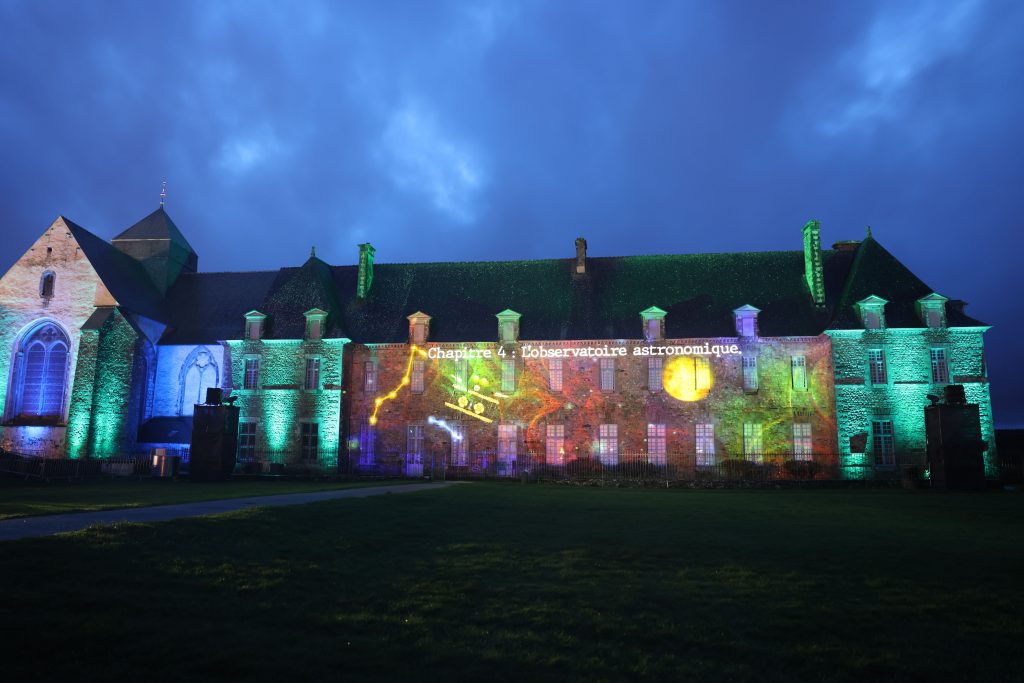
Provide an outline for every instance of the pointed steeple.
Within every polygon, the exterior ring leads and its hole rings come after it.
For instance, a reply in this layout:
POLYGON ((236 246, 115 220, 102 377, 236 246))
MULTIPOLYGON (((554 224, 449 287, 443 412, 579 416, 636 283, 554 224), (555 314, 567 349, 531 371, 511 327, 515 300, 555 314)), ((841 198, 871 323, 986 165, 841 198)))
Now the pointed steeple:
POLYGON ((170 218, 162 203, 156 210, 113 238, 112 243, 116 248, 140 262, 146 269, 154 283, 161 293, 165 293, 183 272, 192 273, 197 271, 198 256, 181 232, 170 218))

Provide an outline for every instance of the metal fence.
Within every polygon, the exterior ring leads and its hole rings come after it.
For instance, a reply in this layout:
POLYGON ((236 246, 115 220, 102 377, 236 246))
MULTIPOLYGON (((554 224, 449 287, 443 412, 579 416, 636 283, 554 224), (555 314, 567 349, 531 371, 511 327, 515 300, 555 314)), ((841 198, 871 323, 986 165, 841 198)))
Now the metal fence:
POLYGON ((752 482, 834 480, 842 478, 836 456, 816 456, 814 460, 799 459, 790 454, 765 455, 751 460, 735 458, 698 462, 694 456, 671 454, 652 462, 646 453, 620 453, 614 458, 573 458, 560 463, 550 463, 537 456, 504 457, 491 451, 468 453, 454 457, 449 453, 435 451, 417 455, 395 452, 378 454, 371 458, 344 460, 339 463, 339 473, 350 478, 384 477, 427 477, 437 479, 473 480, 478 479, 516 479, 536 481, 652 483, 659 482, 752 482))
POLYGON ((40 480, 45 481, 111 477, 134 477, 141 478, 151 476, 153 468, 150 457, 145 455, 127 456, 120 455, 103 458, 73 459, 47 458, 21 454, 0 453, 0 475, 15 477, 30 480, 40 480))
MULTIPOLYGON (((349 479, 420 478, 439 480, 510 480, 639 485, 684 483, 698 485, 855 480, 885 480, 919 484, 927 479, 927 464, 923 454, 902 454, 890 465, 839 465, 839 456, 816 454, 813 460, 800 459, 789 453, 767 454, 754 459, 724 458, 711 462, 700 462, 691 454, 669 454, 652 462, 646 453, 620 452, 613 460, 591 457, 575 458, 559 463, 546 462, 543 457, 520 455, 513 457, 488 450, 454 455, 449 451, 429 451, 418 455, 397 451, 377 453, 371 458, 336 449, 319 449, 314 452, 276 451, 247 451, 237 455, 234 476, 273 477, 325 477, 349 479)), ((0 475, 42 480, 188 475, 190 450, 185 446, 179 448, 155 449, 143 454, 77 459, 58 459, 0 452, 0 475), (167 467, 164 460, 173 460, 173 467, 167 467)), ((1003 481, 1020 481, 1018 461, 1003 468, 1003 481)))

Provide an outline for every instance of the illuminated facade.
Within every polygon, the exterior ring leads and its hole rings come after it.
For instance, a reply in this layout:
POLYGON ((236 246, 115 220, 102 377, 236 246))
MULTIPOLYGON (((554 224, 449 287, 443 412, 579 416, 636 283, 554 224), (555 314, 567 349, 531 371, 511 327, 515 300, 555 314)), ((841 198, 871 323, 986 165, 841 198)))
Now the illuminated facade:
POLYGON ((162 207, 108 242, 59 217, 0 281, 0 362, 5 381, 0 442, 7 450, 51 456, 100 457, 189 441, 192 408, 211 386, 230 390, 241 409, 240 457, 329 470, 343 462, 360 469, 396 461, 414 475, 431 459, 442 458, 451 466, 511 472, 524 462, 556 468, 582 458, 608 468, 631 462, 699 468, 729 463, 814 462, 843 477, 871 477, 922 460, 924 451, 923 406, 949 382, 965 384, 968 399, 981 405, 988 474, 996 475, 993 431, 982 336, 987 327, 966 315, 963 304, 931 291, 872 237, 820 249, 820 225, 812 221, 802 228, 802 251, 593 258, 579 238, 575 258, 473 263, 376 264, 373 246, 360 244, 355 266, 330 266, 312 254, 302 266, 264 272, 198 273, 198 257, 162 207))

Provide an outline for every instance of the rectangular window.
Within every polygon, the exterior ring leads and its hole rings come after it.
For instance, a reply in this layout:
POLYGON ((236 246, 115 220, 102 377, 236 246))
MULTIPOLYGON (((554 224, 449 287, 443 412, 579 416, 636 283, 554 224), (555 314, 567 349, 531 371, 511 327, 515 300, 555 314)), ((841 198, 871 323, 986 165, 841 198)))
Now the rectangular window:
POLYGON ((599 458, 603 465, 614 465, 618 464, 618 433, 617 424, 599 424, 599 458))
POLYGON ((709 358, 700 356, 694 358, 695 389, 700 392, 710 389, 711 385, 711 371, 709 358))
POLYGON ((515 389, 515 360, 512 358, 502 358, 502 366, 501 389, 504 392, 513 392, 515 389))
POLYGON ((743 387, 745 392, 752 393, 758 391, 758 379, 757 356, 744 354, 742 357, 743 379, 743 387))
POLYGON ((926 309, 926 323, 929 328, 941 328, 943 325, 942 307, 931 306, 926 309))
POLYGON ((375 431, 374 426, 370 423, 369 418, 363 418, 360 423, 359 440, 359 464, 368 466, 374 464, 375 460, 375 431))
POLYGON ((259 340, 261 335, 261 327, 262 323, 259 321, 247 321, 246 326, 246 338, 250 340, 259 340))
POLYGON ((559 358, 553 358, 548 360, 549 382, 549 390, 558 392, 562 391, 563 383, 563 361, 559 358))
POLYGON ((516 462, 517 456, 517 426, 513 424, 498 424, 498 462, 511 466, 516 462))
POLYGON ((794 390, 799 391, 803 391, 807 389, 806 360, 805 356, 801 355, 795 355, 791 357, 791 363, 792 385, 794 390))
POLYGON ((368 393, 376 392, 377 386, 377 364, 371 360, 364 363, 364 391, 368 393))
POLYGON ((863 317, 864 325, 865 329, 881 329, 881 311, 873 308, 867 308, 864 310, 863 317))
POLYGON ((714 465, 716 461, 714 431, 714 425, 710 423, 696 424, 696 466, 710 466, 714 465))
POLYGON ((455 421, 450 424, 451 430, 451 445, 452 463, 459 466, 464 466, 468 464, 468 437, 466 428, 461 422, 455 421))
POLYGON ((880 349, 872 349, 868 351, 869 371, 870 380, 871 384, 887 384, 887 376, 884 350, 880 349))
POLYGON ((599 358, 600 378, 600 387, 601 391, 609 392, 614 390, 615 386, 615 372, 616 366, 614 358, 599 358))
POLYGON ((461 359, 455 362, 455 375, 456 385, 461 388, 462 391, 467 391, 469 388, 469 362, 465 359, 461 359))
POLYGON ((755 318, 752 316, 745 316, 741 318, 741 336, 748 337, 754 336, 755 332, 755 318))
POLYGON ((743 445, 745 458, 750 461, 759 463, 763 462, 763 449, 762 424, 758 423, 744 423, 743 428, 743 445))
POLYGON ((259 369, 260 362, 258 358, 247 358, 245 361, 243 385, 243 389, 258 389, 259 369))
POLYGON ((321 320, 317 319, 311 319, 308 323, 308 340, 319 340, 321 337, 321 320))
POLYGON ((646 330, 646 340, 650 342, 657 341, 662 339, 662 321, 656 318, 647 319, 646 330))
POLYGON ((319 424, 315 422, 300 422, 301 450, 300 454, 302 462, 316 462, 318 458, 319 434, 319 424))
POLYGON ((421 424, 410 424, 408 428, 407 443, 407 460, 409 464, 418 464, 422 463, 424 440, 424 426, 421 424))
POLYGON ((546 428, 546 463, 550 465, 562 465, 564 461, 565 430, 564 425, 558 424, 549 424, 546 428))
POLYGON ((872 423, 872 445, 874 453, 875 464, 884 466, 895 464, 894 440, 892 422, 889 420, 874 420, 872 423))
POLYGON ((932 383, 945 384, 949 382, 948 364, 946 358, 946 352, 944 348, 933 348, 930 350, 931 370, 932 383))
POLYGON ((412 361, 411 374, 411 393, 424 393, 425 361, 418 359, 412 361))
POLYGON ((666 424, 659 424, 649 423, 647 426, 647 442, 648 460, 651 464, 660 465, 666 465, 667 443, 666 445, 667 433, 666 424))
POLYGON ((793 423, 793 456, 795 460, 812 460, 811 423, 793 423))
POLYGON ((662 390, 663 386, 662 379, 663 363, 663 359, 659 357, 648 358, 648 389, 652 392, 657 392, 662 390))
POLYGON ((316 390, 320 388, 320 358, 307 358, 306 361, 304 388, 307 390, 316 390))
POLYGON ((238 453, 239 459, 243 462, 251 462, 255 460, 256 442, 256 434, 257 426, 255 422, 240 422, 238 434, 238 453))

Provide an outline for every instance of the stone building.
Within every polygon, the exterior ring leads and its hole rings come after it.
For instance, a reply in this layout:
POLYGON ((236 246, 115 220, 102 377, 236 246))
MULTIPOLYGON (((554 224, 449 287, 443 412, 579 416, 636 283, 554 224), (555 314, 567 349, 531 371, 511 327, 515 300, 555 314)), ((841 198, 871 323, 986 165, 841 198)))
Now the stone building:
POLYGON ((108 242, 59 217, 0 280, 0 370, 5 378, 0 444, 7 450, 54 457, 106 457, 155 447, 187 448, 193 407, 211 386, 229 390, 241 408, 240 457, 331 470, 340 463, 365 469, 396 461, 413 473, 430 457, 446 459, 453 467, 491 467, 509 472, 525 461, 557 467, 583 457, 610 467, 628 461, 702 468, 730 461, 815 461, 847 477, 874 477, 924 458, 923 406, 949 382, 961 383, 981 408, 989 474, 995 475, 995 451, 983 343, 984 324, 965 314, 964 305, 927 287, 871 236, 820 249, 820 226, 812 220, 802 230, 803 249, 793 251, 594 258, 578 238, 575 258, 465 263, 376 264, 373 246, 359 245, 357 264, 332 267, 312 254, 302 266, 262 272, 199 273, 197 255, 162 207, 108 242))

